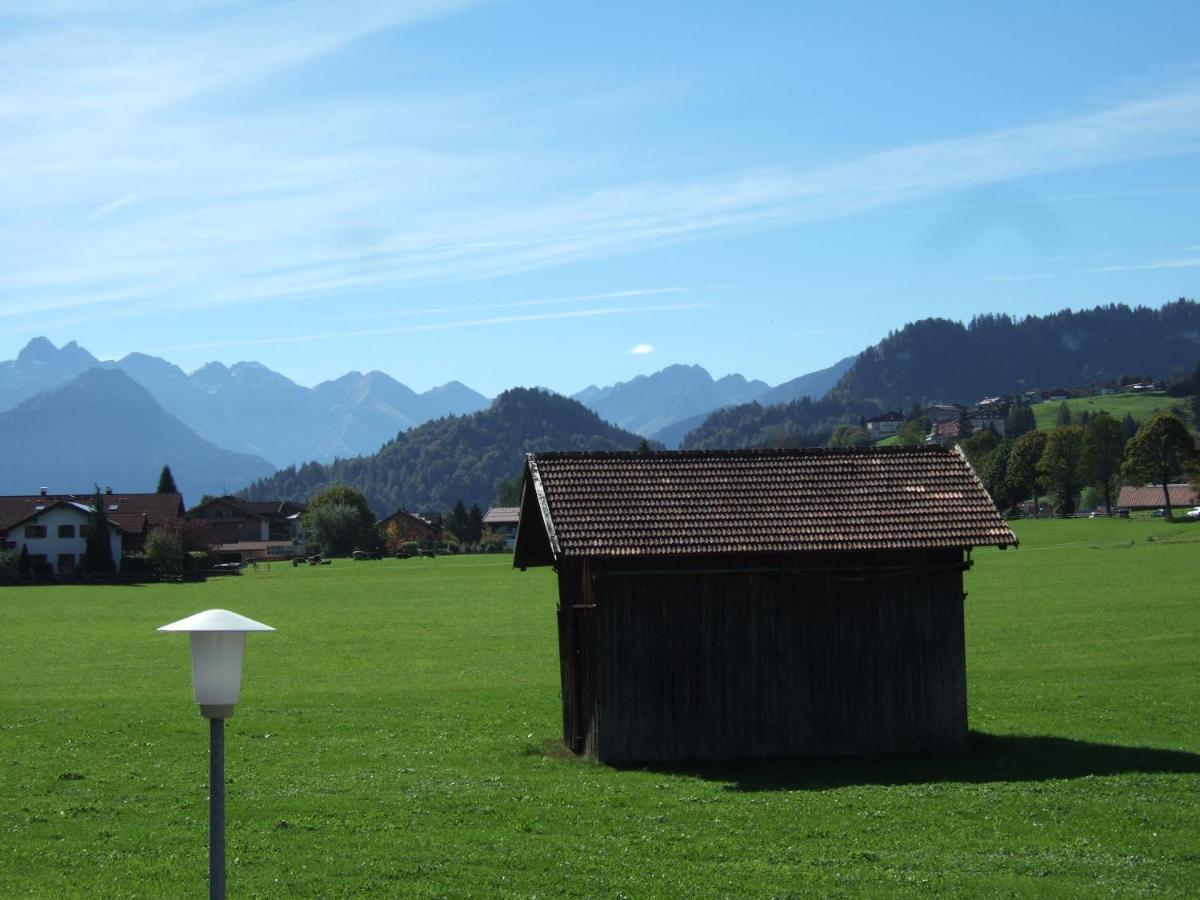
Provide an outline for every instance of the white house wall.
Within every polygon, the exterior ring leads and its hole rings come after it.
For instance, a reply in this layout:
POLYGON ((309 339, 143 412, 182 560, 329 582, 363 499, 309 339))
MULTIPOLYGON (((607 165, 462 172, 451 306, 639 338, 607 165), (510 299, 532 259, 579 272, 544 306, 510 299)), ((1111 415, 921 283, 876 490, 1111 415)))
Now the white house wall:
MULTIPOLYGON (((77 565, 81 564, 86 550, 86 539, 79 534, 81 526, 89 523, 90 515, 71 507, 60 506, 40 513, 37 517, 14 527, 9 532, 7 541, 15 544, 15 550, 20 554, 22 546, 27 547, 30 555, 44 555, 48 563, 57 575, 59 554, 75 554, 77 565), (46 538, 25 538, 26 525, 44 525, 46 529, 46 538), (58 538, 59 525, 74 525, 74 538, 58 538)), ((121 534, 110 527, 110 544, 114 561, 119 571, 123 546, 121 534)))

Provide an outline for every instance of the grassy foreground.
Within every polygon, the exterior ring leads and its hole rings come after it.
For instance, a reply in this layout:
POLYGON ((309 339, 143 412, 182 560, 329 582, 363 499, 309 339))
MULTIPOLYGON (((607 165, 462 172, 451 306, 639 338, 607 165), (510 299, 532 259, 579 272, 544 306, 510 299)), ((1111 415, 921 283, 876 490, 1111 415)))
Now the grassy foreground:
POLYGON ((1020 550, 978 550, 966 584, 972 751, 967 757, 703 765, 619 772, 561 753, 553 582, 548 569, 517 573, 495 557, 350 563, 316 569, 279 567, 197 585, 2 589, 0 598, 0 896, 201 896, 206 889, 206 729, 191 700, 186 638, 154 633, 157 626, 207 607, 230 608, 279 627, 278 634, 250 635, 241 703, 227 730, 230 896, 447 895, 593 896, 976 895, 1196 895, 1200 887, 1200 704, 1195 681, 1200 662, 1200 527, 1139 520, 1022 521, 1020 550))

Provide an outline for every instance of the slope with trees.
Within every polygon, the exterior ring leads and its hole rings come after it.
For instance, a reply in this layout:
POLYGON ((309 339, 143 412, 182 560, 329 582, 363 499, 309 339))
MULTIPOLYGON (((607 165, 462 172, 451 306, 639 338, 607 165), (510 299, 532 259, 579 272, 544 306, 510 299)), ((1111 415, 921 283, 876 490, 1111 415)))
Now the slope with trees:
POLYGON ((446 510, 460 500, 486 508, 493 503, 499 486, 520 471, 527 452, 558 450, 632 450, 640 444, 641 437, 612 426, 574 400, 536 389, 516 388, 501 394, 487 410, 467 416, 442 418, 402 433, 372 455, 287 468, 250 485, 242 494, 248 499, 308 499, 330 485, 347 485, 362 490, 376 515, 386 515, 400 508, 446 510))

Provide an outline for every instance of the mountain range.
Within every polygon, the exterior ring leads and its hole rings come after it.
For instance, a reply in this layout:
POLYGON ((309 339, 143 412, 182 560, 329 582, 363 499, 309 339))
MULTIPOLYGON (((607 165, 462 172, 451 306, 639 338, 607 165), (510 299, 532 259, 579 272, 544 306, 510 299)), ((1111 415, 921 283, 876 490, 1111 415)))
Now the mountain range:
POLYGON ((307 389, 256 362, 210 363, 189 374, 165 360, 136 352, 116 361, 100 361, 73 341, 59 349, 44 338, 33 339, 13 361, 0 363, 0 451, 7 451, 0 490, 28 494, 44 483, 75 492, 97 481, 131 491, 152 483, 163 462, 169 462, 187 496, 239 488, 252 480, 286 499, 300 499, 331 479, 370 485, 381 511, 397 504, 424 507, 472 497, 482 504, 520 455, 521 449, 628 447, 647 437, 668 447, 708 448, 822 444, 836 425, 918 402, 972 402, 985 396, 1034 388, 1094 384, 1126 375, 1161 377, 1194 370, 1200 357, 1200 305, 1184 299, 1155 309, 1114 305, 1041 317, 978 316, 967 324, 938 318, 913 322, 852 358, 773 387, 735 373, 715 380, 702 366, 675 366, 606 387, 591 386, 570 398, 530 388, 506 392, 493 403, 457 381, 419 394, 384 373, 356 371, 307 389), (278 466, 287 466, 276 480, 265 477, 278 466))
POLYGON ((382 372, 352 372, 308 389, 256 362, 239 362, 230 367, 214 361, 189 374, 164 359, 136 352, 115 361, 101 361, 73 341, 59 349, 43 336, 30 341, 15 360, 0 363, 0 411, 12 408, 23 400, 63 384, 93 368, 121 370, 148 391, 155 400, 207 441, 230 450, 263 457, 276 467, 307 460, 328 461, 340 456, 354 456, 373 452, 400 431, 441 416, 467 414, 487 407, 489 400, 457 381, 419 394, 382 372))
POLYGON ((92 368, 58 387, 25 400, 0 415, 0 455, 6 462, 0 469, 0 494, 31 494, 44 485, 53 493, 90 492, 94 486, 115 486, 123 492, 153 492, 163 465, 168 462, 184 496, 197 501, 202 494, 222 494, 270 474, 274 467, 260 457, 229 451, 206 441, 168 412, 143 388, 121 370, 92 368))

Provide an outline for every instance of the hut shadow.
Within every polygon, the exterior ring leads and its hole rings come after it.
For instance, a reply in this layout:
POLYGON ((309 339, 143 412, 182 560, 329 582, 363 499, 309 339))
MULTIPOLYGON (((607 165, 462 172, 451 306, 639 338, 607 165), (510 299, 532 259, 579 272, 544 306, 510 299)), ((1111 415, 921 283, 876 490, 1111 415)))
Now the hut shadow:
POLYGON ((728 790, 741 792, 822 790, 851 786, 1039 781, 1137 773, 1148 774, 1200 774, 1200 753, 1103 744, 1050 736, 995 735, 971 731, 969 752, 958 755, 910 755, 860 759, 825 759, 809 758, 753 761, 715 761, 642 766, 638 768, 729 783, 728 790))

